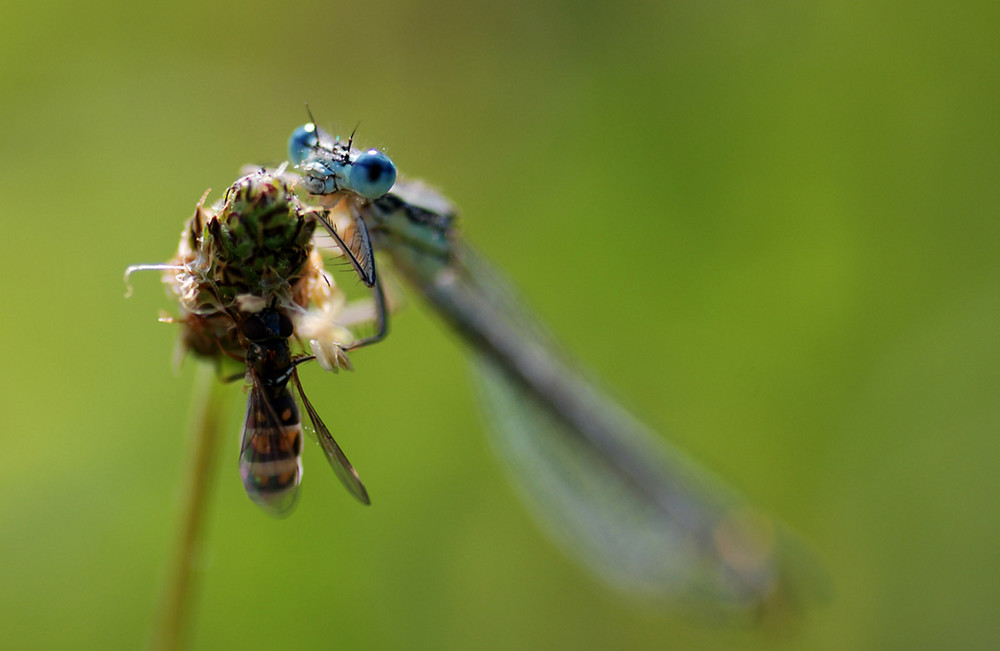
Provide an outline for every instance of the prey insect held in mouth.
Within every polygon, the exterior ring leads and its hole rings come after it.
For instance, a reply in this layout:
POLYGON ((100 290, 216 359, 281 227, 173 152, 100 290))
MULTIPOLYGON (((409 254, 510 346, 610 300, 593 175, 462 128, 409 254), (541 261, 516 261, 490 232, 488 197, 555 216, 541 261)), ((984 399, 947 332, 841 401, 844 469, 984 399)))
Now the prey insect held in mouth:
POLYGON ((126 270, 126 277, 137 270, 159 270, 179 304, 181 315, 170 320, 182 326, 180 350, 214 361, 222 375, 241 367, 250 387, 240 449, 239 470, 248 496, 264 510, 275 515, 287 514, 295 504, 302 475, 302 422, 291 388, 296 389, 324 453, 341 482, 360 503, 371 503, 364 485, 304 393, 297 371, 298 365, 317 358, 327 370, 351 369, 347 351, 366 344, 366 340, 356 341, 346 324, 338 322, 345 300, 326 270, 312 240, 317 223, 325 223, 325 211, 303 205, 280 176, 260 169, 237 180, 214 208, 204 208, 204 197, 186 227, 175 259, 163 265, 136 265, 126 270), (313 354, 292 354, 293 345, 307 340, 313 354))
POLYGON ((747 614, 798 601, 803 583, 822 583, 822 572, 789 532, 756 509, 621 407, 576 365, 495 270, 458 237, 456 212, 447 199, 421 183, 398 179, 389 158, 374 150, 359 152, 310 123, 296 129, 289 140, 289 159, 301 177, 296 183, 313 195, 311 201, 332 211, 329 224, 355 234, 345 248, 360 279, 375 290, 380 332, 385 334, 388 319, 378 284, 384 262, 407 282, 470 347, 495 444, 526 501, 554 538, 611 583, 629 592, 747 614))

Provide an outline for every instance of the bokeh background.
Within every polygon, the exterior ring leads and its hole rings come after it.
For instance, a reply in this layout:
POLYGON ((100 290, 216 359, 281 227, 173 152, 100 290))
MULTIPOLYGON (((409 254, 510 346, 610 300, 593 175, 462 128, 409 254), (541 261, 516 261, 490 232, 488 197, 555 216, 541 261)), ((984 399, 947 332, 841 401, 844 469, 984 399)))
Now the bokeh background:
POLYGON ((415 297, 395 319, 391 339, 354 356, 355 374, 304 373, 310 395, 372 490, 373 508, 356 506, 310 445, 299 510, 286 521, 269 520, 246 499, 235 469, 243 393, 231 388, 192 641, 200 649, 739 648, 984 648, 1000 642, 1000 416, 997 179, 1000 168, 1000 8, 989 2, 640 2, 96 3, 0 2, 1 279, 0 647, 12 649, 131 649, 144 645, 172 541, 194 369, 171 372, 174 331, 155 317, 171 307, 155 273, 136 277, 134 298, 123 300, 125 265, 167 260, 183 224, 208 186, 217 198, 245 163, 278 162, 308 100, 322 126, 386 149, 405 173, 434 182, 463 209, 466 237, 503 268, 571 349, 650 424, 799 532, 823 560, 837 590, 830 601, 782 629, 726 628, 636 603, 597 584, 537 531, 487 446, 461 348, 415 297))

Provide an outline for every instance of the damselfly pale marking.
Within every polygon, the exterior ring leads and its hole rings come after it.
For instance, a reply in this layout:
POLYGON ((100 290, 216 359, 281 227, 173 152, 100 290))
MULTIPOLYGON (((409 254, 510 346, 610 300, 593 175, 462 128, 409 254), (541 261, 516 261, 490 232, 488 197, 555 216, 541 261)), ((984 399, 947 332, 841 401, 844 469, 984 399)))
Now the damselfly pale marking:
POLYGON ((371 503, 365 487, 303 391, 297 372, 298 364, 317 358, 326 369, 352 368, 346 352, 371 341, 355 339, 350 331, 337 322, 345 299, 323 267, 322 257, 312 244, 316 224, 325 222, 325 211, 305 206, 278 175, 259 169, 235 181, 219 204, 206 210, 203 197, 183 232, 178 253, 171 262, 160 265, 136 265, 126 270, 126 278, 136 270, 159 269, 180 306, 180 317, 169 320, 182 325, 180 350, 214 361, 223 376, 235 360, 250 385, 239 459, 240 473, 248 496, 264 510, 274 515, 287 515, 296 502, 301 475, 302 425, 297 406, 288 385, 293 384, 311 421, 317 439, 332 468, 349 492, 363 504, 371 503), (309 341, 313 355, 292 354, 291 343, 309 341))
MULTIPOLYGON (((735 493, 613 401, 568 358, 500 276, 457 236, 455 210, 447 199, 421 183, 398 180, 389 158, 374 150, 359 152, 310 123, 294 131, 289 143, 290 160, 302 176, 297 182, 321 205, 335 211, 327 224, 351 233, 350 237, 335 236, 361 279, 381 296, 374 254, 384 258, 470 346, 497 447, 508 464, 523 495, 550 533, 611 583, 634 593, 713 604, 732 611, 756 611, 769 605, 797 600, 799 584, 816 576, 811 558, 781 526, 753 509, 735 493)), ((378 301, 382 333, 386 328, 384 301, 378 301)))

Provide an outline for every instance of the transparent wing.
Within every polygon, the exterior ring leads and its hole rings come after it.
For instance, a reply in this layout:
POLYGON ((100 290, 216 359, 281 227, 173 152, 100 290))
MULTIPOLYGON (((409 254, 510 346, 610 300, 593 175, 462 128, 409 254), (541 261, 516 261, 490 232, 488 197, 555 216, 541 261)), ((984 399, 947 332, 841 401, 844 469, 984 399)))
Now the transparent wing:
POLYGON ((619 431, 631 451, 644 455, 664 473, 663 482, 672 484, 674 511, 669 513, 623 477, 608 458, 581 439, 517 383, 510 380, 500 366, 479 354, 473 358, 485 415, 490 423, 491 439, 499 455, 511 471, 515 485, 544 530, 603 579, 624 591, 641 596, 734 611, 752 610, 798 597, 788 594, 776 547, 779 534, 773 522, 746 507, 683 459, 675 458, 636 422, 636 429, 619 431))
POLYGON ((322 420, 304 393, 297 372, 293 372, 293 378, 303 405, 312 423, 316 437, 330 465, 341 482, 356 499, 363 504, 370 505, 370 498, 356 470, 348 460, 322 420))
POLYGON ((578 368, 565 362, 556 344, 501 279, 469 249, 456 244, 452 261, 439 273, 408 274, 439 311, 473 346, 486 411, 491 421, 495 445, 511 469, 517 485, 546 530, 608 581, 630 592, 682 601, 707 602, 731 611, 757 610, 773 604, 798 602, 799 578, 813 583, 821 574, 816 563, 772 521, 749 508, 740 498, 599 390, 578 368))
POLYGON ((270 399, 255 380, 248 398, 246 414, 241 439, 239 466, 245 489, 251 500, 271 516, 281 517, 289 515, 297 502, 299 486, 302 474, 301 458, 302 438, 299 413, 291 394, 286 390, 270 399))

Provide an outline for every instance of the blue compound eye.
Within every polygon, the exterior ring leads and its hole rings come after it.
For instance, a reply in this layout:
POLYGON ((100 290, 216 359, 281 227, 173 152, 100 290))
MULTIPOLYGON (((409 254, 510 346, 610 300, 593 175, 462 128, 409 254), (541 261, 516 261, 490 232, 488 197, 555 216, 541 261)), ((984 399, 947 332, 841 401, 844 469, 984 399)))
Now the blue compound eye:
POLYGON ((310 123, 299 127, 295 130, 290 138, 288 146, 289 160, 295 165, 299 165, 310 155, 312 151, 318 144, 319 140, 317 134, 317 130, 314 124, 310 123))
POLYGON ((347 185, 349 189, 367 199, 376 199, 387 193, 394 184, 396 177, 396 168, 388 156, 378 150, 372 149, 360 155, 351 163, 348 173, 347 185))

